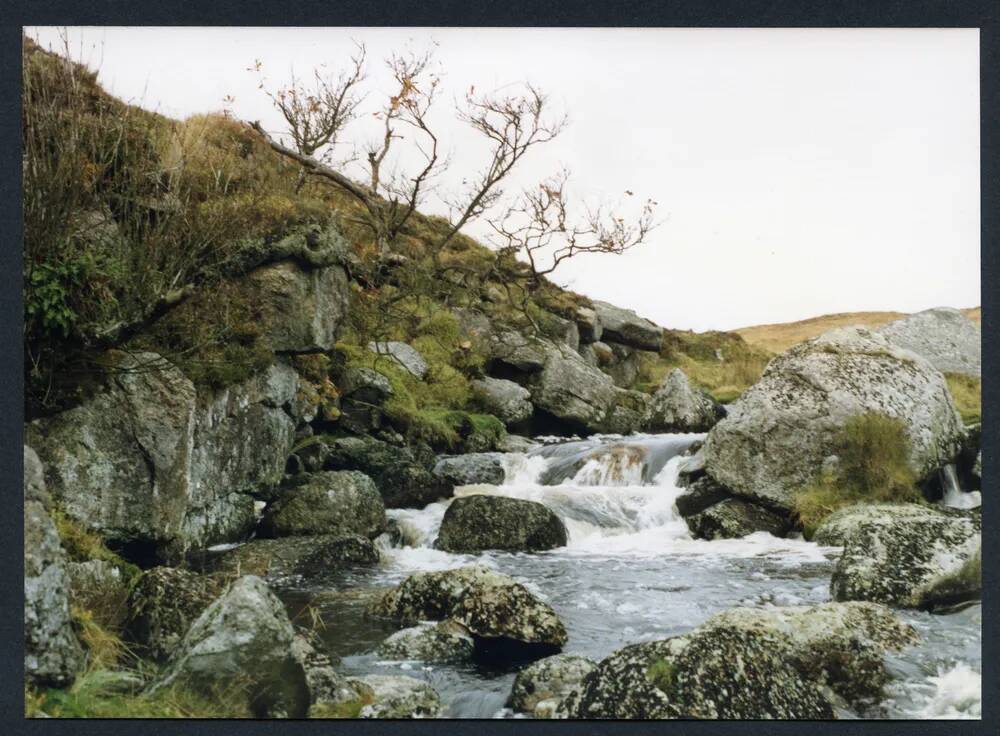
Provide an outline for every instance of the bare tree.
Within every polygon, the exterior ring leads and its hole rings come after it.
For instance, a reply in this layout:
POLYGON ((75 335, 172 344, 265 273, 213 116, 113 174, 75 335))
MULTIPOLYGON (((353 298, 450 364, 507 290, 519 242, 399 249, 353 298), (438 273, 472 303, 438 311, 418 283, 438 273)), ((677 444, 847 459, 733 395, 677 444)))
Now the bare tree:
MULTIPOLYGON (((562 262, 584 253, 599 253, 620 254, 643 242, 656 224, 653 219, 656 202, 650 199, 643 204, 639 216, 633 221, 628 221, 621 215, 602 207, 587 209, 583 216, 572 217, 567 186, 569 172, 564 171, 540 183, 537 188, 524 191, 519 199, 498 217, 486 220, 493 231, 493 241, 500 251, 526 258, 534 281, 553 273, 562 262)), ((634 196, 631 191, 625 191, 628 197, 634 196)))

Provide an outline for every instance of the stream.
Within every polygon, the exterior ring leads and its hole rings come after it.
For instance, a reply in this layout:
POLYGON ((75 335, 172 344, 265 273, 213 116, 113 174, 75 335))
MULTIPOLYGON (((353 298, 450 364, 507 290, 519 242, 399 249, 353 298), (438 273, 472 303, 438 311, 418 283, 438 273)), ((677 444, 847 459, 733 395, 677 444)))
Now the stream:
MULTIPOLYGON (((565 651, 598 661, 626 644, 669 637, 689 631, 711 615, 734 606, 762 607, 813 604, 829 601, 829 581, 840 548, 824 547, 796 538, 781 539, 762 532, 737 540, 695 541, 674 506, 683 451, 705 435, 666 435, 596 436, 586 440, 543 443, 528 453, 505 455, 506 483, 457 487, 454 495, 491 494, 538 501, 552 509, 565 523, 569 537, 568 546, 540 554, 490 552, 467 556, 435 550, 432 546, 449 501, 434 503, 425 508, 388 510, 401 532, 402 546, 392 546, 385 535, 379 539, 383 559, 379 567, 338 573, 322 578, 280 580, 278 590, 293 618, 320 617, 318 632, 328 653, 341 659, 337 670, 345 675, 402 674, 423 679, 438 691, 449 717, 482 718, 513 716, 504 706, 516 672, 477 665, 384 661, 372 652, 397 626, 363 617, 369 590, 394 585, 413 573, 480 563, 514 578, 556 610, 570 635, 565 651)), ((841 718, 979 718, 981 711, 981 605, 977 603, 943 614, 899 610, 898 615, 919 629, 921 643, 887 659, 894 680, 887 686, 885 699, 862 712, 840 711, 841 718)))

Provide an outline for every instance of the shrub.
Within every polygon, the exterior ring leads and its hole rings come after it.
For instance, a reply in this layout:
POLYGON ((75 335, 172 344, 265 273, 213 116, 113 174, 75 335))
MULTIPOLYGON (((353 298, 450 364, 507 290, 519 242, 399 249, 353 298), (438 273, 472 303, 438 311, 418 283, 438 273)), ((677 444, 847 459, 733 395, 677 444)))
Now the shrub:
POLYGON ((826 517, 838 509, 856 503, 892 503, 919 502, 923 498, 916 484, 916 477, 909 465, 910 445, 904 424, 900 420, 875 413, 868 413, 850 417, 834 438, 833 448, 838 460, 834 470, 820 474, 812 484, 801 489, 795 494, 794 503, 795 511, 805 535, 808 539, 826 517))

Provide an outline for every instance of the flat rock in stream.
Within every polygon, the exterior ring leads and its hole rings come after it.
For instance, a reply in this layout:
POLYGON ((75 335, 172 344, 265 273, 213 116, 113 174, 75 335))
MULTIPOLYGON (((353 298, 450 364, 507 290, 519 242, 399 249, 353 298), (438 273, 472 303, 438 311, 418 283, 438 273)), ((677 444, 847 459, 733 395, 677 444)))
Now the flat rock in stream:
POLYGON ((477 552, 493 549, 511 551, 541 551, 563 546, 567 543, 567 531, 562 521, 546 506, 537 502, 500 496, 472 495, 455 499, 446 510, 435 545, 438 549, 454 552, 477 552))

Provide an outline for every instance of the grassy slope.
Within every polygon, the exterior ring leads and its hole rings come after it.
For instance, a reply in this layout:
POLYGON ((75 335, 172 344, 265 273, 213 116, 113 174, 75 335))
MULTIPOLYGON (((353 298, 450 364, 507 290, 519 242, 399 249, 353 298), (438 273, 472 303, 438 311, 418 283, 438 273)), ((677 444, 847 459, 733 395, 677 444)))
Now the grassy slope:
MULTIPOLYGON (((794 345, 817 336, 829 330, 844 326, 860 325, 871 327, 878 327, 905 316, 907 313, 887 311, 883 312, 856 312, 825 315, 794 322, 752 326, 733 330, 750 344, 778 354, 794 345)), ((976 323, 981 323, 981 307, 960 310, 976 323)))

